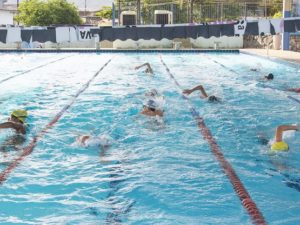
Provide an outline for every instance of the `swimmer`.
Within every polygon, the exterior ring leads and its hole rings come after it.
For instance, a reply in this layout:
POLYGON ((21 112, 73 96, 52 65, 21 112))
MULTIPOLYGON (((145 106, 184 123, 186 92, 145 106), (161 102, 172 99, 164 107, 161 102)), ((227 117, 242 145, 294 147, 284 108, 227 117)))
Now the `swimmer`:
POLYGON ((286 89, 286 91, 295 92, 296 93, 300 93, 300 87, 298 88, 292 88, 286 89))
POLYGON ((142 109, 141 114, 148 116, 156 116, 163 117, 163 110, 159 109, 157 103, 153 100, 148 100, 146 104, 143 107, 143 111, 142 109))
POLYGON ((149 73, 153 75, 153 70, 150 65, 149 63, 145 63, 139 66, 135 67, 135 70, 139 69, 145 66, 147 67, 144 72, 147 73, 149 73))
POLYGON ((288 144, 284 141, 283 140, 283 132, 286 131, 295 130, 296 132, 299 128, 298 129, 298 125, 281 125, 276 128, 275 136, 275 140, 270 144, 270 140, 263 134, 262 133, 258 134, 258 138, 260 143, 263 145, 270 145, 272 151, 287 151, 289 148, 288 144))
POLYGON ((97 136, 86 135, 82 135, 76 138, 76 142, 81 146, 87 148, 99 147, 101 148, 100 157, 103 157, 108 148, 112 145, 112 142, 110 137, 105 135, 97 136))
POLYGON ((208 99, 209 102, 219 102, 220 100, 220 99, 213 95, 209 96, 207 94, 205 91, 204 87, 201 85, 199 85, 197 86, 192 89, 187 89, 183 90, 183 94, 184 94, 188 95, 197 90, 199 90, 201 93, 200 98, 204 98, 208 99))
POLYGON ((297 131, 298 129, 298 125, 281 125, 277 127, 275 135, 275 141, 271 146, 271 150, 278 151, 286 151, 290 148, 289 147, 287 143, 283 141, 283 133, 284 131, 293 130, 297 131))
POLYGON ((1 123, 0 125, 0 129, 5 129, 10 128, 14 129, 17 133, 22 134, 26 134, 26 126, 25 121, 28 115, 27 111, 19 109, 12 112, 9 119, 8 118, 8 122, 1 123))
POLYGON ((263 80, 265 80, 269 81, 274 79, 274 75, 271 73, 267 74, 269 75, 263 77, 263 80))

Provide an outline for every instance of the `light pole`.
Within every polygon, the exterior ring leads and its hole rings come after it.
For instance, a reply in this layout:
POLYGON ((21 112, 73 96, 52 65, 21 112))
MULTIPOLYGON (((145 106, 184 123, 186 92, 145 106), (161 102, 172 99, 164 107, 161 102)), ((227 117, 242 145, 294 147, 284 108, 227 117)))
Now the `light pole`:
MULTIPOLYGON (((18 10, 19 6, 19 0, 17 0, 17 16, 19 13, 19 8, 18 10)), ((17 25, 19 25, 19 22, 17 22, 17 25)))

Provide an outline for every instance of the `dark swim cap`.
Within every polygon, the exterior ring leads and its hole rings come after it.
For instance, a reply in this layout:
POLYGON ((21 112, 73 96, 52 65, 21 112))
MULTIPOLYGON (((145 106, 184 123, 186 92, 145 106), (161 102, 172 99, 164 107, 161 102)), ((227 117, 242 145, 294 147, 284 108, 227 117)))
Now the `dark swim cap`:
POLYGON ((213 102, 218 101, 217 97, 216 97, 213 95, 208 97, 208 101, 213 102))
POLYGON ((270 73, 266 76, 264 77, 269 80, 273 80, 274 79, 274 75, 271 73, 270 73))

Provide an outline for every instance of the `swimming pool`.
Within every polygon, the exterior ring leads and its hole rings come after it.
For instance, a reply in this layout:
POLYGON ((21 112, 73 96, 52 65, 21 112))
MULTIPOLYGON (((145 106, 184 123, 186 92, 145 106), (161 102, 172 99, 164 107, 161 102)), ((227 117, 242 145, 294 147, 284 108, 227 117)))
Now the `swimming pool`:
MULTIPOLYGON (((299 111, 300 104, 288 98, 290 96, 300 99, 300 95, 280 91, 286 87, 300 86, 300 67, 242 54, 160 54, 156 53, 98 54, 63 53, 59 54, 1 54, 0 71, 0 86, 1 121, 5 121, 12 110, 25 107, 30 114, 28 121, 29 129, 27 137, 15 147, 2 148, 0 170, 4 171, 24 152, 21 147, 30 146, 35 137, 39 137, 32 150, 8 173, 0 187, 0 222, 8 224, 253 224, 251 219, 211 150, 211 146, 201 134, 188 107, 193 107, 203 119, 226 159, 231 165, 268 224, 296 224, 300 222, 299 132, 288 135, 289 153, 270 155, 267 147, 260 144, 256 136, 261 133, 271 138, 277 125, 284 123, 299 123, 300 116, 299 111), (155 88, 165 96, 165 112, 164 125, 139 114, 145 99, 145 92, 155 88), (107 134, 113 138, 113 143, 104 156, 99 158, 99 149, 87 149, 74 144, 76 137, 83 134, 107 134), (221 103, 209 103, 203 100, 195 93, 189 96, 189 100, 182 98, 181 89, 193 87, 201 83, 209 94, 214 94, 222 99, 221 103), (151 77, 133 68, 148 61, 155 71, 155 76, 151 77), (276 76, 273 82, 261 82, 260 77, 270 72, 276 76), (181 88, 173 81, 161 60, 166 64, 181 88), (254 66, 259 72, 250 71, 254 66)), ((0 134, 2 143, 15 134, 4 129, 0 134)))

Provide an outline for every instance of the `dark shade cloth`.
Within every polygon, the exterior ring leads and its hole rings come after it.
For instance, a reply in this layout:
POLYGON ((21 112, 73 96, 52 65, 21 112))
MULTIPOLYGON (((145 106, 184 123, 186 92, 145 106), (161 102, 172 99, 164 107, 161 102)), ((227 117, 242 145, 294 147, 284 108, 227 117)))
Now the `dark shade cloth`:
POLYGON ((174 38, 174 27, 161 27, 161 36, 162 40, 164 38, 169 40, 173 40, 174 38))
POLYGON ((118 28, 104 27, 100 29, 100 40, 114 41, 114 30, 116 29, 120 29, 118 28))
POLYGON ((114 40, 120 40, 124 41, 128 39, 134 40, 134 41, 138 40, 137 33, 137 28, 135 27, 127 27, 123 28, 116 28, 112 29, 114 30, 113 34, 114 32, 114 40))
POLYGON ((151 40, 149 39, 161 40, 161 27, 141 27, 137 28, 137 35, 138 39, 151 40))
POLYGON ((215 25, 208 25, 208 31, 209 37, 214 37, 212 36, 216 37, 220 37, 221 35, 221 25, 217 25, 219 24, 215 25))
POLYGON ((173 31, 174 33, 174 38, 185 38, 187 37, 186 32, 186 26, 175 26, 173 31))
POLYGON ((275 29, 272 23, 270 23, 270 31, 271 35, 276 35, 275 29))
POLYGON ((221 36, 226 36, 230 37, 234 36, 234 24, 224 24, 222 25, 221 26, 221 36))
POLYGON ((21 38, 23 42, 31 43, 30 42, 33 32, 33 30, 21 30, 21 38))
POLYGON ((257 36, 259 35, 259 31, 258 22, 247 22, 247 23, 244 35, 252 35, 257 36))
POLYGON ((36 42, 44 43, 48 41, 55 43, 56 43, 56 31, 53 29, 49 29, 51 30, 33 30, 32 36, 32 40, 33 42, 38 41, 36 42))
POLYGON ((92 28, 91 27, 90 32, 92 35, 93 36, 97 34, 101 35, 100 34, 100 28, 92 28))
POLYGON ((295 20, 284 20, 284 32, 292 32, 292 33, 296 31, 296 25, 295 20))
POLYGON ((137 28, 135 27, 127 27, 125 28, 125 32, 126 36, 125 34, 125 39, 122 40, 130 39, 136 41, 138 40, 137 32, 137 28))
POLYGON ((296 19, 298 20, 295 20, 296 27, 296 31, 300 31, 300 19, 296 19))
POLYGON ((0 29, 0 42, 5 43, 6 43, 7 34, 7 30, 5 29, 0 29))
POLYGON ((198 36, 198 37, 209 38, 209 32, 208 25, 201 25, 200 27, 199 25, 198 36))
POLYGON ((198 37, 199 26, 200 27, 199 25, 190 25, 192 26, 187 26, 186 29, 186 37, 189 38, 197 39, 198 37))

